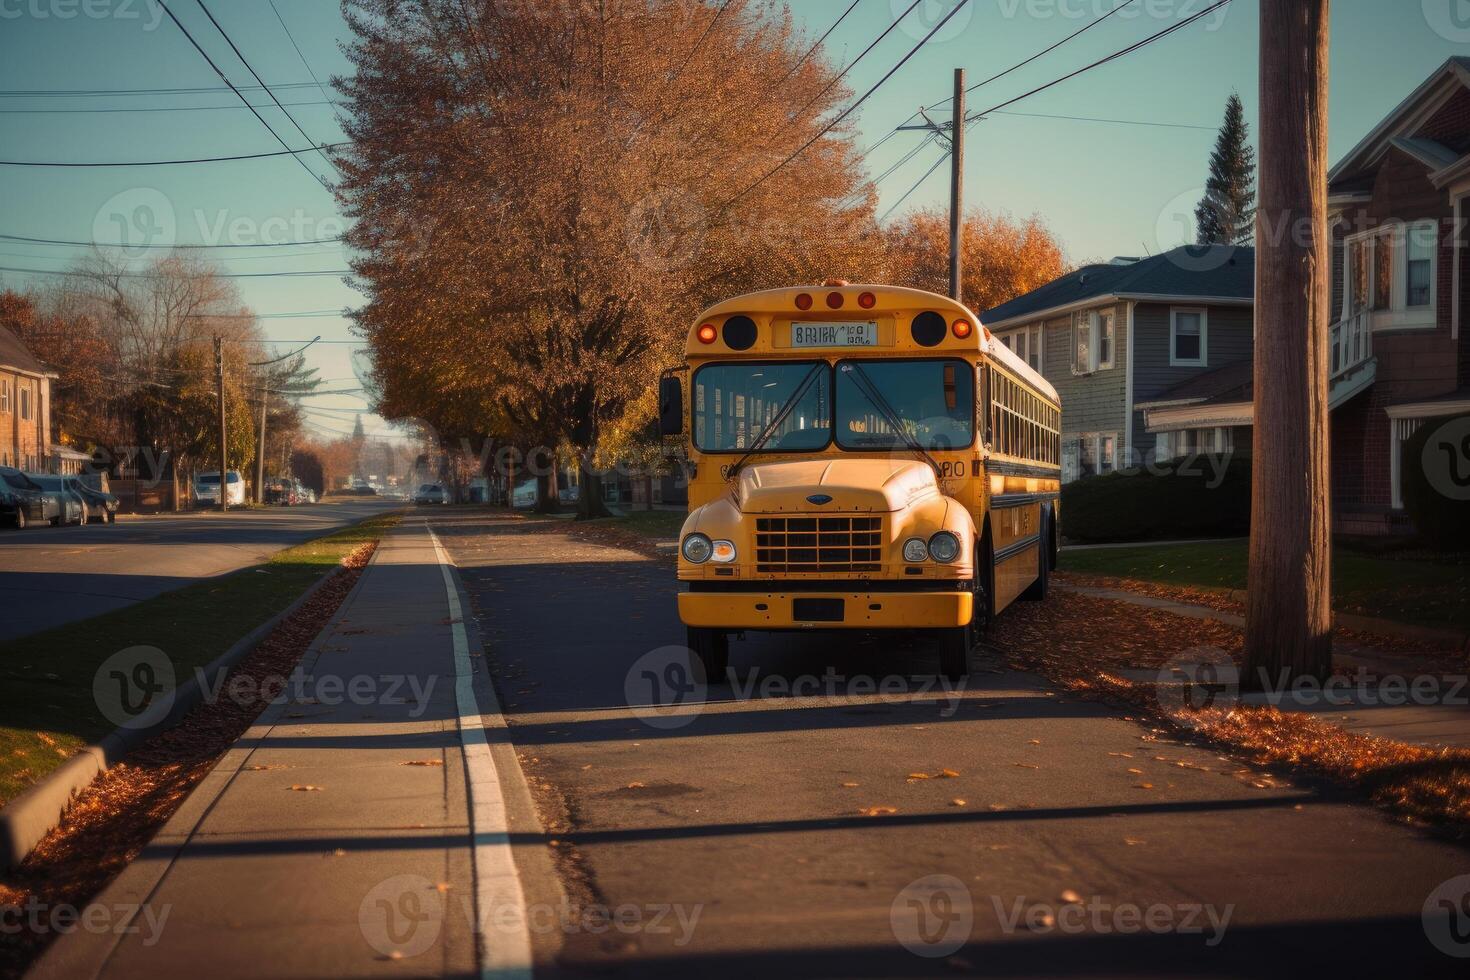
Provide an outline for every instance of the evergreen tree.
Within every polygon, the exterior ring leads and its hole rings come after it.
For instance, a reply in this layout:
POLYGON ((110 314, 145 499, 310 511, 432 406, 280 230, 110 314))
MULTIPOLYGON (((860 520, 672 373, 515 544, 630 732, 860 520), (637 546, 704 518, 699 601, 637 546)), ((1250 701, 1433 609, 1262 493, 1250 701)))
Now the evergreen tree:
POLYGON ((1256 197, 1256 171, 1255 150, 1250 144, 1243 106, 1238 95, 1232 94, 1227 103, 1224 121, 1210 161, 1210 174, 1205 195, 1196 210, 1199 244, 1246 245, 1253 240, 1256 197))

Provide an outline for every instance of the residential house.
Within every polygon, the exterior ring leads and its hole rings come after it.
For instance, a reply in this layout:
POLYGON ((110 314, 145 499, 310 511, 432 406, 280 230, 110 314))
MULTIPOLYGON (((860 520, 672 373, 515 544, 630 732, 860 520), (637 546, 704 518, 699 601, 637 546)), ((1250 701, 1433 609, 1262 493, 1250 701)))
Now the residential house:
POLYGON ((1199 394, 1174 394, 1182 386, 1214 376, 1210 390, 1222 395, 1227 382, 1249 372, 1253 347, 1254 250, 1222 246, 1184 246, 1149 258, 1125 258, 1088 266, 980 315, 983 325, 1055 386, 1063 403, 1063 480, 1204 452, 1249 452, 1249 432, 1232 413, 1187 411, 1152 418, 1145 408, 1172 409, 1195 404, 1199 394))
POLYGON ((1337 528, 1355 533, 1383 533, 1405 525, 1400 474, 1400 446, 1426 419, 1470 411, 1470 337, 1461 321, 1467 257, 1462 226, 1470 208, 1470 58, 1454 58, 1446 62, 1371 131, 1329 173, 1329 203, 1335 244, 1333 323, 1331 336, 1332 480, 1337 528))
POLYGON ((51 380, 58 376, 33 356, 17 335, 6 327, 0 326, 0 464, 31 470, 41 470, 47 467, 50 424, 51 380))

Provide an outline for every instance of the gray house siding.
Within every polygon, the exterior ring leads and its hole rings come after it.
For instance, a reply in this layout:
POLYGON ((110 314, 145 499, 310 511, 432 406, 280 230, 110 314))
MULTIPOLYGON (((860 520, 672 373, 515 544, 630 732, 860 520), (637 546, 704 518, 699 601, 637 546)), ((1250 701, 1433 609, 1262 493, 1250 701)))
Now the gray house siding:
MULTIPOLYGON (((1253 309, 1249 306, 1203 305, 1207 312, 1206 341, 1206 364, 1203 368, 1170 366, 1171 308, 1199 309, 1202 305, 1149 303, 1137 303, 1134 314, 1134 345, 1133 356, 1134 404, 1150 401, 1166 390, 1203 373, 1253 356, 1253 309)), ((1155 448, 1156 437, 1146 431, 1142 412, 1135 410, 1132 418, 1133 445, 1136 458, 1142 459, 1155 448)))

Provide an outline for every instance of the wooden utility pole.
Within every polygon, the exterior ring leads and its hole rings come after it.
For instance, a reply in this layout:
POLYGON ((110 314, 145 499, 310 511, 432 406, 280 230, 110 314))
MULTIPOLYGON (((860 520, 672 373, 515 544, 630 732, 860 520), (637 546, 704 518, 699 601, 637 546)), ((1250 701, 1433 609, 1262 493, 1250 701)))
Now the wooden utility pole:
POLYGON ((228 510, 227 453, 227 425, 223 350, 221 337, 215 334, 214 341, 219 419, 219 490, 221 510, 228 510))
POLYGON ((256 503, 264 505, 264 483, 266 444, 266 433, 268 392, 262 387, 261 394, 261 407, 259 437, 259 446, 257 457, 256 503))
POLYGON ((1256 347, 1254 361, 1254 447, 1244 684, 1250 690, 1298 677, 1326 678, 1331 672, 1332 642, 1328 377, 1329 327, 1333 248, 1326 221, 1329 28, 1330 0, 1260 0, 1260 179, 1256 242, 1256 347))
POLYGON ((962 263, 963 192, 964 143, 966 104, 965 68, 957 68, 954 72, 954 109, 950 135, 952 172, 951 178, 950 235, 950 297, 957 302, 961 302, 963 268, 962 263))

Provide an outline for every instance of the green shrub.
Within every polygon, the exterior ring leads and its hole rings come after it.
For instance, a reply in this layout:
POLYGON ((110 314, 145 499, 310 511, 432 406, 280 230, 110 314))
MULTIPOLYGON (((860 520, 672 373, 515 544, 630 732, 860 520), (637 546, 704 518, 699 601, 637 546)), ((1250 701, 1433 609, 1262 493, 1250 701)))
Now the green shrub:
POLYGON ((1400 464, 1401 483, 1405 508, 1424 544, 1436 550, 1456 552, 1470 551, 1470 500, 1464 499, 1470 495, 1470 414, 1426 420, 1414 434, 1403 443, 1400 464))
POLYGON ((1195 456, 1137 471, 1084 478, 1062 487, 1060 532, 1069 540, 1091 543, 1243 536, 1249 533, 1251 472, 1249 458, 1195 456))

